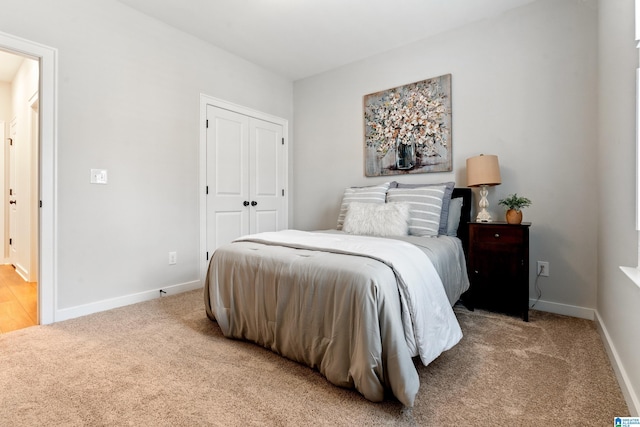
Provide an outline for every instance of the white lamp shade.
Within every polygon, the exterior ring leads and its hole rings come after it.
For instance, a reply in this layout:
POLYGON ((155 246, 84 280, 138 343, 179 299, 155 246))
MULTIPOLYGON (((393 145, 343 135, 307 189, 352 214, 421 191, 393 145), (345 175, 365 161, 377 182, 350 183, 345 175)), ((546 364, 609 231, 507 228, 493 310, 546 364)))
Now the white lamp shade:
POLYGON ((467 179, 467 187, 475 187, 485 185, 489 185, 489 186, 501 184, 500 168, 499 167, 498 157, 494 155, 482 155, 466 159, 467 179))

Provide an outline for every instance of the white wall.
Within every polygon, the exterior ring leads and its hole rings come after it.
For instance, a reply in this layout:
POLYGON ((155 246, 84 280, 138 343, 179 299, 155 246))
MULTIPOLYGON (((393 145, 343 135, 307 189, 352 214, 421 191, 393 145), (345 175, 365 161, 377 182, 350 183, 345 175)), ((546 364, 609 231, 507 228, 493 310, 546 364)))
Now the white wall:
POLYGON ((495 217, 505 212, 497 206, 497 199, 516 192, 532 199, 534 205, 524 211, 524 220, 532 222, 530 252, 532 285, 536 260, 549 261, 550 277, 539 280, 545 309, 590 316, 596 306, 597 261, 596 242, 596 113, 596 71, 597 13, 595 1, 541 0, 491 19, 480 22, 313 77, 295 82, 294 89, 296 147, 294 161, 296 184, 294 197, 295 227, 303 229, 335 228, 343 187, 372 184, 395 178, 405 182, 436 182, 455 180, 459 186, 466 186, 465 159, 481 153, 499 155, 503 185, 491 188, 489 200, 495 217), (363 95, 447 73, 452 73, 453 145, 453 172, 370 178, 364 178, 362 102, 363 95))
POLYGON ((635 71, 638 66, 638 53, 634 41, 634 6, 631 0, 599 0, 599 59, 598 63, 599 79, 599 126, 597 151, 598 163, 598 309, 599 321, 608 335, 621 372, 628 386, 627 395, 634 403, 636 416, 640 410, 640 298, 640 289, 620 271, 619 266, 636 266, 638 237, 635 226, 636 128, 636 94, 635 71))
POLYGON ((11 115, 11 82, 6 82, 0 81, 0 119, 8 123, 9 123, 11 115))
POLYGON ((58 83, 57 220, 57 308, 62 311, 184 283, 196 283, 199 279, 198 161, 199 125, 199 94, 203 93, 292 121, 292 83, 287 80, 141 14, 113 0, 80 1, 8 0, 3 2, 0 27, 5 32, 58 49, 59 67, 58 83), (100 186, 89 184, 90 168, 108 169, 109 184, 100 186), (178 265, 168 266, 168 251, 177 251, 178 265))

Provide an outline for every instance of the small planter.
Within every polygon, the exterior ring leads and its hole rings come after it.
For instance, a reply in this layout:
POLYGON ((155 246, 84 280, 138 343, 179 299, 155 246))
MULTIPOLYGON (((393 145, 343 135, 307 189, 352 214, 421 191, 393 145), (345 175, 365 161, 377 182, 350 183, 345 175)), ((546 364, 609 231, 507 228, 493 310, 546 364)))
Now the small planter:
POLYGON ((531 205, 531 200, 525 197, 520 197, 516 194, 511 194, 506 198, 499 200, 499 204, 504 206, 507 208, 506 217, 506 222, 509 224, 521 224, 523 215, 522 214, 522 208, 527 207, 531 205))
POLYGON ((523 217, 522 211, 513 209, 509 209, 506 213, 506 219, 507 223, 512 224, 521 224, 523 217))

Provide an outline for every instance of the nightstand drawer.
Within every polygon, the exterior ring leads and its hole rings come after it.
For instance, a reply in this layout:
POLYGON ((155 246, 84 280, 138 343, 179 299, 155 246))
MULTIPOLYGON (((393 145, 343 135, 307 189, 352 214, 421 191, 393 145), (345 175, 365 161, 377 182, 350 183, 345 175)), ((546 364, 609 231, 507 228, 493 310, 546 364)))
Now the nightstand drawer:
POLYGON ((499 226, 484 225, 479 227, 475 227, 473 230, 475 242, 502 244, 522 244, 525 230, 519 227, 499 226))

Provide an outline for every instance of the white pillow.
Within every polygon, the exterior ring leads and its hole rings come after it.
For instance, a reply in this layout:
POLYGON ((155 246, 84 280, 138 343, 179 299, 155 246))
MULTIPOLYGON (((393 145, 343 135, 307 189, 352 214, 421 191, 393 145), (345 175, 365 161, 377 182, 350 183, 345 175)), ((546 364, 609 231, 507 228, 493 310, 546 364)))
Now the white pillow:
POLYGON ((350 234, 377 236, 384 237, 406 235, 408 234, 410 204, 405 202, 379 204, 351 202, 346 213, 343 226, 343 231, 350 234))
POLYGON ((439 229, 441 212, 445 188, 445 185, 435 186, 415 188, 389 188, 387 195, 387 202, 407 202, 411 204, 410 215, 410 219, 409 234, 419 236, 437 236, 439 229))
POLYGON ((345 189, 343 197, 340 211, 337 223, 337 229, 342 230, 344 219, 348 209, 349 203, 354 202, 384 204, 386 200, 386 194, 390 184, 391 183, 387 182, 382 184, 366 187, 351 187, 345 189))

